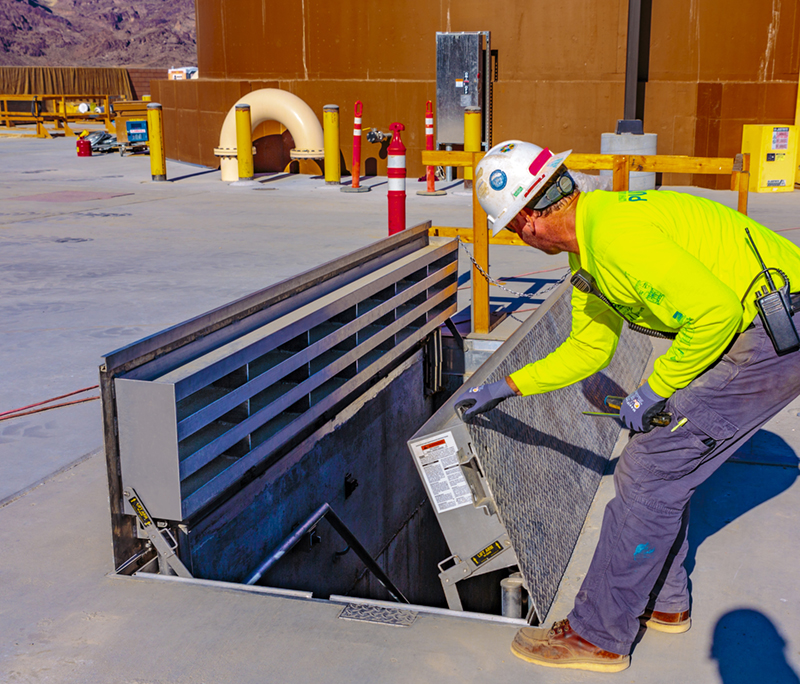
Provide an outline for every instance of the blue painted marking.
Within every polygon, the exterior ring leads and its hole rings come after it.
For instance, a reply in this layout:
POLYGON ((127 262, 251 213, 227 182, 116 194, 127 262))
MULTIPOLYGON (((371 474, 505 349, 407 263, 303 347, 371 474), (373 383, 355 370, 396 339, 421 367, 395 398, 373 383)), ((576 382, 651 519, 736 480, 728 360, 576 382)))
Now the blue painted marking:
POLYGON ((634 559, 640 562, 646 560, 655 552, 655 548, 651 547, 648 542, 643 544, 639 544, 636 548, 633 555, 634 559))

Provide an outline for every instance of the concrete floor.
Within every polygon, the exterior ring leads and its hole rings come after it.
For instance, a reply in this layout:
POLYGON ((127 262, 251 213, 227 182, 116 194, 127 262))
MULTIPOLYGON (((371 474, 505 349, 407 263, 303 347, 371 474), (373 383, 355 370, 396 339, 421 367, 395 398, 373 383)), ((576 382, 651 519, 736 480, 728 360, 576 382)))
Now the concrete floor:
MULTIPOLYGON (((413 681, 582 682, 600 678, 587 673, 541 669, 516 659, 508 651, 515 626, 421 613, 411 627, 391 627, 337 619, 341 605, 152 580, 140 581, 111 577, 111 547, 99 401, 0 422, 0 682, 113 682, 144 683, 413 681)), ((374 192, 346 195, 311 177, 267 178, 255 189, 223 185, 218 172, 170 162, 168 183, 150 183, 148 158, 111 156, 77 159, 72 141, 0 138, 0 287, 1 412, 95 384, 100 355, 386 236, 386 179, 370 179, 374 192)), ((799 561, 800 486, 797 482, 800 401, 779 415, 697 493, 693 507, 693 630, 682 636, 646 633, 634 651, 632 667, 615 678, 627 682, 797 682, 800 669, 800 614, 796 578, 799 561)), ((514 290, 534 290, 562 275, 567 260, 519 248, 492 248, 492 272, 514 290)), ((469 196, 416 197, 420 183, 409 181, 408 225, 430 219, 437 225, 470 225, 469 196)), ((605 478, 552 614, 556 619, 566 613, 588 561, 611 483, 605 478)), ((751 216, 798 242, 800 195, 751 195, 751 216)), ((520 318, 535 305, 493 288, 493 304, 515 307, 520 318)), ((697 191, 732 205, 732 193, 697 191)), ((462 259, 462 284, 466 284, 467 259, 462 259)), ((468 289, 460 294, 461 305, 468 305, 468 289)))

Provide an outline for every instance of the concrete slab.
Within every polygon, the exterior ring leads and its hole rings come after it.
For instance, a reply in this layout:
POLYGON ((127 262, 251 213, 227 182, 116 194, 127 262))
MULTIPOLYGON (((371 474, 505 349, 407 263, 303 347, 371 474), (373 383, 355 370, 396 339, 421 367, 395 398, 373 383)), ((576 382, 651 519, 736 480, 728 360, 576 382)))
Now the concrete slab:
MULTIPOLYGON (((588 673, 541 669, 518 660, 508 652, 514 626, 421 614, 411 627, 390 627, 337 619, 342 606, 328 602, 252 595, 173 583, 109 578, 111 551, 104 463, 101 447, 99 401, 0 423, 0 627, 0 682, 294 682, 409 681, 584 682, 598 678, 588 673)), ((216 171, 168 162, 169 183, 151 183, 147 156, 76 158, 73 141, 0 138, 0 317, 1 412, 96 383, 99 355, 385 236, 385 179, 375 179, 372 193, 346 194, 316 179, 278 174, 262 178, 257 188, 226 186, 216 171), (74 203, 37 203, 19 197, 58 192, 85 192, 121 195, 74 203)), ((793 405, 773 421, 698 493, 693 531, 695 626, 687 635, 645 634, 634 652, 633 667, 617 678, 635 682, 710 681, 799 681, 800 651, 796 581, 798 502, 796 425, 800 405, 793 405)), ((509 247, 491 249, 491 269, 514 290, 537 290, 563 273, 567 259, 509 247)), ((440 225, 470 225, 470 196, 417 197, 409 180, 408 224, 430 219, 440 225)), ((795 193, 751 196, 751 216, 796 240, 800 237, 795 193)), ((558 599, 566 612, 590 553, 604 498, 611 493, 605 481, 558 599)), ((493 288, 493 303, 517 307, 519 317, 535 305, 493 288)), ((468 304, 467 259, 461 260, 461 306, 468 304)), ((699 191, 731 204, 733 193, 699 191)))

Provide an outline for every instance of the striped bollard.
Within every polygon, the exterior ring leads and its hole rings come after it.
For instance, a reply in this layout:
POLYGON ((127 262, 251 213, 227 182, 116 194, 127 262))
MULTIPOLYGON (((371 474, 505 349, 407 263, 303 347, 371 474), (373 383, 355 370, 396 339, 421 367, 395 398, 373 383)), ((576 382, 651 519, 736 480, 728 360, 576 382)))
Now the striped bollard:
POLYGON ((368 186, 360 186, 361 148, 362 124, 363 103, 360 101, 356 101, 354 109, 353 151, 352 166, 352 177, 351 186, 344 186, 340 188, 340 192, 351 193, 359 193, 371 191, 368 186))
MULTIPOLYGON (((431 152, 434 148, 434 131, 433 108, 432 101, 428 100, 426 104, 425 131, 426 133, 426 150, 431 152)), ((447 194, 444 190, 437 191, 435 188, 435 166, 426 166, 426 173, 427 189, 423 191, 417 191, 417 195, 428 196, 439 196, 447 194)))
POLYGON ((388 147, 388 235, 390 236, 405 230, 406 224, 405 208, 406 196, 405 188, 406 182, 406 150, 399 133, 405 129, 404 124, 395 122, 391 124, 390 128, 393 132, 393 137, 388 147))

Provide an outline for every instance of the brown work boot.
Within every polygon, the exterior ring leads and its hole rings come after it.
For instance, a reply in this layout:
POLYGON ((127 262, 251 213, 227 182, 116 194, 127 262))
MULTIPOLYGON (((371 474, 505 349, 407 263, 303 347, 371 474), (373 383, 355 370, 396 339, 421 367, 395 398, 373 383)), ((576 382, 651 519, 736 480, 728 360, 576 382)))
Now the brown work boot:
POLYGON ((510 647, 514 655, 533 663, 549 667, 568 668, 610 673, 624 670, 630 665, 630 656, 615 654, 599 648, 584 639, 571 629, 568 619, 555 622, 551 629, 525 627, 519 630, 510 647))
POLYGON ((691 626, 691 618, 688 610, 674 613, 647 610, 640 619, 644 622, 645 627, 658 631, 675 634, 687 632, 691 626))

